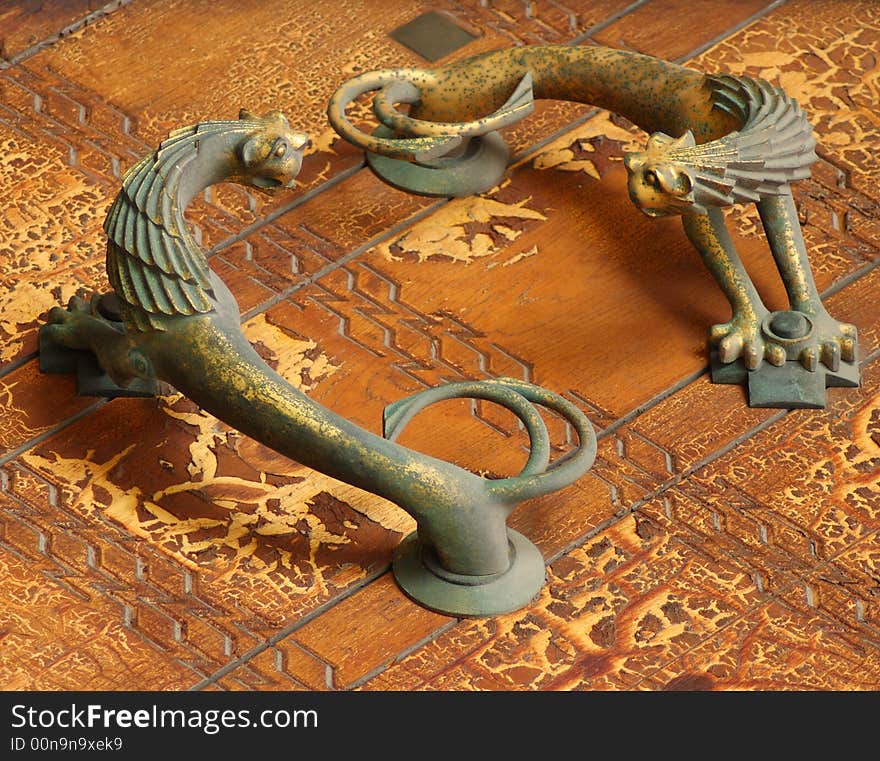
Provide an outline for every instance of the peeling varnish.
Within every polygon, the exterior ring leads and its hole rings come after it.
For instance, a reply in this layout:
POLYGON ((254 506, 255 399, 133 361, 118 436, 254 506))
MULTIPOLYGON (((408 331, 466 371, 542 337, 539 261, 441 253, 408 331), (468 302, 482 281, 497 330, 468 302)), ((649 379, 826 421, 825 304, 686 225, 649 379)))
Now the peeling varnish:
MULTIPOLYGON (((286 595, 310 591, 328 594, 325 567, 316 560, 320 549, 350 543, 349 536, 331 531, 311 509, 317 496, 325 492, 390 531, 405 533, 415 529, 414 519, 391 503, 293 462, 273 474, 291 479, 290 483, 272 484, 262 470, 255 479, 224 475, 219 471, 218 446, 234 449, 240 435, 204 411, 175 409, 183 397, 175 393, 159 399, 164 414, 185 424, 193 436, 188 448, 189 460, 179 482, 149 494, 140 485, 124 488, 113 482, 111 473, 139 444, 134 442, 105 462, 96 462, 92 449, 82 458, 66 458, 53 451, 46 454, 26 453, 21 457, 27 466, 50 477, 62 489, 76 494, 71 509, 86 514, 99 510, 135 536, 140 536, 187 568, 226 583, 238 574, 259 578, 261 583, 286 595), (181 518, 162 507, 163 499, 180 492, 196 492, 227 513, 228 518, 181 518), (297 557, 294 564, 291 552, 282 547, 274 547, 272 561, 256 556, 260 537, 281 537, 305 532, 309 546, 309 558, 297 557), (208 565, 200 561, 200 555, 212 549, 221 550, 208 565), (220 530, 223 535, 205 538, 199 535, 207 529, 220 530)), ((312 341, 295 339, 260 316, 244 326, 249 339, 259 342, 291 383, 308 392, 337 369, 312 341)), ((173 473, 175 468, 158 450, 156 456, 163 470, 173 473)), ((350 582, 365 575, 362 568, 353 568, 344 574, 350 582)))
MULTIPOLYGON (((520 253, 501 263, 500 263, 502 267, 507 267, 517 263, 538 253, 538 246, 534 245, 531 249, 520 253)), ((486 269, 491 269, 498 266, 499 262, 494 261, 487 264, 486 269)))
POLYGON ((331 363, 328 357, 322 353, 316 353, 317 343, 313 340, 301 340, 291 337, 281 328, 267 321, 265 314, 260 314, 242 326, 242 330, 249 341, 262 344, 272 353, 268 360, 277 363, 276 371, 297 389, 306 393, 315 388, 319 382, 335 373, 339 368, 331 363), (304 382, 303 377, 311 378, 311 383, 304 382))
POLYGON ((15 405, 13 389, 17 386, 18 382, 10 382, 6 380, 0 380, 0 426, 0 449, 9 449, 32 438, 38 433, 37 429, 32 428, 25 423, 26 412, 15 405))
POLYGON ((600 174, 594 162, 588 159, 576 159, 573 147, 576 143, 579 150, 589 153, 595 152, 595 148, 591 141, 599 137, 620 143, 620 149, 625 152, 639 151, 643 149, 644 133, 637 128, 625 129, 612 122, 610 111, 601 111, 583 124, 549 143, 536 154, 532 154, 519 161, 513 168, 529 163, 537 170, 552 169, 573 172, 581 172, 600 180, 600 174))
POLYGON ((468 263, 495 253, 500 249, 493 237, 483 232, 469 233, 465 227, 470 223, 490 224, 491 228, 504 243, 516 240, 523 231, 512 228, 505 220, 528 220, 543 221, 547 219, 543 213, 528 206, 532 198, 528 197, 516 203, 504 203, 489 197, 476 195, 452 200, 423 220, 416 223, 403 234, 390 242, 379 245, 375 250, 387 259, 400 262, 405 254, 415 255, 420 263, 435 257, 444 257, 460 263, 468 263))

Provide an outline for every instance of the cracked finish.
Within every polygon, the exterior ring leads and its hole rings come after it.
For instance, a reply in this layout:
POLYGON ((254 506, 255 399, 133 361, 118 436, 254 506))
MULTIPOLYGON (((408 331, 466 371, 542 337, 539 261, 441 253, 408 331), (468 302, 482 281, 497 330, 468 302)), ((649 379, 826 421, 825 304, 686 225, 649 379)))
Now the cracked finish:
MULTIPOLYGON (((724 318, 725 305, 678 230, 635 217, 625 195, 601 209, 602 225, 584 221, 575 201, 623 188, 622 152, 643 144, 643 134, 602 113, 585 142, 574 139, 590 122, 559 135, 557 155, 534 144, 586 114, 585 106, 552 102, 507 132, 510 145, 549 165, 570 151, 572 167, 540 169, 522 162, 499 197, 507 204, 530 201, 545 217, 511 243, 500 239, 496 253, 462 266, 436 256, 417 265, 367 251, 333 269, 355 247, 401 223, 391 238, 400 237, 425 199, 407 198, 361 171, 210 258, 243 307, 265 315, 270 328, 254 323, 270 365, 298 355, 309 340, 334 368, 308 392, 366 426, 374 425, 384 404, 421 388, 467 377, 514 375, 565 389, 600 427, 619 424, 601 443, 599 459, 583 484, 513 514, 510 522, 551 556, 627 517, 626 511, 645 498, 653 524, 670 512, 707 564, 727 563, 751 577, 764 603, 684 654, 639 680, 638 689, 877 689, 874 536, 870 532, 828 564, 812 552, 805 529, 773 516, 739 491, 725 490, 704 507, 688 470, 699 463, 707 475, 720 450, 744 446, 773 411, 745 408, 741 389, 692 379, 661 402, 653 399, 703 366, 703 325, 724 318), (653 338, 662 349, 648 356, 620 340, 620 324, 604 322, 588 359, 564 337, 579 331, 577 305, 599 316, 661 279, 653 299, 634 302, 625 322, 644 330, 635 313, 655 308, 665 329, 653 338), (473 283, 488 274, 509 276, 510 297, 499 298, 498 280, 482 291, 473 283), (622 234, 633 261, 610 259, 604 244, 622 234), (590 370, 612 347, 609 382, 594 384, 590 370), (556 274, 545 293, 535 291, 537 262, 556 274), (636 262, 659 258, 667 265, 636 281, 636 262), (686 489, 651 495, 671 479, 686 479, 686 489), (579 235, 559 238, 565 216, 574 220, 579 235), (584 264, 565 256, 573 244, 588 249, 584 264), (579 302, 568 299, 572 276, 583 290, 579 302), (621 425, 621 417, 644 405, 648 410, 621 425), (359 219, 335 224, 341 207, 359 219), (605 139, 613 124, 631 135, 605 139), (317 282, 300 288, 302 279, 324 270, 317 282), (549 194, 543 175, 563 186, 549 194)), ((225 428, 217 423, 217 476, 251 480, 248 498, 266 481, 297 483, 306 499, 323 491, 356 509, 340 508, 343 519, 383 528, 365 544, 349 529, 350 544, 319 551, 329 595, 287 597, 262 579, 264 571, 283 587, 289 569, 239 565, 237 575, 214 582, 208 564, 195 568, 103 515, 109 497, 99 489, 80 514, 67 509, 85 485, 33 474, 18 457, 0 467, 2 558, 26 557, 3 580, 24 578, 55 602, 47 608, 16 603, 13 631, 29 632, 27 656, 0 663, 9 686, 185 689, 201 682, 211 689, 273 690, 413 686, 492 636, 488 626, 424 627, 386 573, 363 589, 377 588, 361 619, 353 587, 366 581, 361 568, 379 572, 388 554, 372 555, 370 547, 390 547, 413 526, 394 506, 321 481, 240 438, 220 443, 225 428), (251 649, 324 602, 332 613, 347 594, 351 628, 335 628, 341 661, 328 663, 288 636, 254 655, 251 649), (389 636, 364 651, 347 634, 384 616, 389 636), (30 654, 68 652, 74 681, 30 654), (90 611, 104 610, 84 637, 73 636, 85 592, 90 611), (339 551, 352 553, 344 574, 327 575, 339 551), (409 664, 422 662, 405 676, 393 663, 409 664), (212 681, 219 667, 233 669, 212 681)), ((862 356, 873 356, 880 344, 879 271, 862 271, 879 257, 876 163, 866 105, 873 79, 867 61, 878 35, 872 3, 789 2, 693 61, 696 68, 780 79, 814 118, 822 157, 793 190, 819 291, 864 273, 827 300, 831 313, 859 327, 862 356), (823 148, 826 128, 860 147, 844 159, 833 144, 823 148), (862 111, 850 121, 853 92, 860 93, 862 111), (811 81, 825 84, 814 95, 804 91, 811 81)), ((150 109, 126 113, 66 61, 76 47, 78 61, 94 67, 113 40, 103 20, 0 76, 0 119, 22 145, 48 150, 61 182, 103 187, 98 203, 109 207, 117 178, 147 146, 145 128, 161 131, 150 109), (67 170, 72 144, 80 161, 67 170)), ((79 408, 67 378, 38 376, 33 360, 3 376, 3 404, 27 416, 3 416, 0 429, 9 448, 73 458, 92 447, 99 464, 136 441, 132 428, 153 430, 142 451, 134 450, 107 477, 118 487, 147 493, 189 480, 190 449, 201 429, 168 416, 156 402, 120 400, 61 429, 79 408), (32 436, 48 432, 52 438, 35 450, 32 436)), ((429 411, 423 425, 404 432, 408 443, 503 475, 518 467, 516 423, 486 405, 429 411), (461 436, 439 435, 454 414, 461 436)), ((630 3, 475 2, 466 15, 493 45, 565 42, 630 3)), ((736 3, 710 3, 705 14, 684 13, 654 0, 608 26, 600 41, 671 58, 685 37, 691 49, 732 28, 752 12, 736 3), (633 36, 649 22, 651 37, 633 36)), ((192 208, 206 247, 226 239, 266 211, 263 201, 229 185, 192 208)), ((769 308, 786 305, 753 210, 725 214, 744 262, 769 308)), ((491 667, 505 678, 454 682, 493 689, 536 674, 504 665, 531 661, 526 647, 510 637, 492 651, 491 667)), ((230 515, 197 490, 171 495, 169 513, 230 515)), ((326 150, 309 157, 326 180, 357 157, 331 136, 326 150)), ((10 322, 1 348, 15 359, 35 350, 35 327, 10 322)), ((3 196, 28 213, 33 207, 12 174, 3 196)), ((77 271, 71 283, 101 283, 103 261, 77 271)), ((531 641, 558 671, 561 657, 532 629, 531 641)), ((70 240, 82 222, 69 222, 41 233, 70 240)), ((711 589, 720 599, 728 596, 727 576, 716 572, 711 589)), ((124 16, 131 26, 150 27, 135 3, 124 16)), ((352 74, 327 45, 327 69, 352 74)), ((550 428, 559 453, 566 449, 564 426, 550 428)), ((131 80, 127 61, 116 61, 119 80, 131 80)), ((330 533, 341 533, 329 510, 321 508, 330 533)), ((101 210, 94 208, 91 237, 97 241, 101 210)), ((584 676, 588 678, 603 664, 584 660, 584 676)), ((876 395, 872 372, 861 399, 876 395)), ((142 33, 145 56, 158 38, 142 33)), ((316 617, 311 634, 320 637, 322 616, 316 617)), ((180 401, 175 411, 198 414, 180 401)), ((234 13, 224 30, 235 35, 234 13)), ((832 405, 847 394, 830 391, 832 405)), ((224 545, 218 562, 234 554, 224 545)))
POLYGON ((709 329, 715 382, 740 382, 747 375, 754 406, 822 406, 824 400, 799 389, 799 384, 857 385, 856 326, 837 322, 826 312, 814 282, 790 185, 809 176, 815 157, 812 129, 803 110, 791 96, 768 80, 725 74, 707 74, 654 57, 600 46, 531 45, 495 51, 434 68, 404 67, 377 69, 342 82, 327 106, 329 122, 347 141, 364 150, 373 172, 390 184, 418 194, 459 196, 485 192, 503 177, 507 153, 497 131, 530 115, 537 99, 572 101, 610 109, 650 133, 646 149, 626 155, 629 196, 638 208, 651 217, 682 215, 685 232, 730 303, 732 318, 709 329), (739 203, 754 203, 788 298, 790 311, 808 316, 810 328, 796 348, 763 325, 769 313, 739 257, 720 209, 739 203), (351 122, 346 113, 347 105, 374 91, 373 110, 381 125, 368 134, 351 122), (765 359, 783 370, 776 374, 770 368, 758 373, 765 359), (411 104, 407 114, 395 109, 396 103, 411 104), (731 370, 739 359, 746 373, 731 370))

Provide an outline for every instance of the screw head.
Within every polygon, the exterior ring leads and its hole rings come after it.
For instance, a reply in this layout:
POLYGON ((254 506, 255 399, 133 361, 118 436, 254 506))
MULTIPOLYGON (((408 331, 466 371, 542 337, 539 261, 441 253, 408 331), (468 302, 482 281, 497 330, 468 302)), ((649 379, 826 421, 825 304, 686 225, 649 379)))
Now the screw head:
POLYGON ((769 326, 773 333, 782 338, 791 339, 801 338, 807 335, 810 329, 810 324, 806 317, 801 313, 794 311, 781 311, 774 315, 769 326))

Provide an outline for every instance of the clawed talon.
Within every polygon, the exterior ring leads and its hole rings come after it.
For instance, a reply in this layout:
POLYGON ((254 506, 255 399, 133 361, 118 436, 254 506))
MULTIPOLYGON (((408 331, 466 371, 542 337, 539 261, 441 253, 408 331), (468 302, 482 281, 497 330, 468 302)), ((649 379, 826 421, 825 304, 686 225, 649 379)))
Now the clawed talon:
POLYGON ((755 370, 759 368, 763 359, 759 347, 756 343, 747 343, 743 351, 743 357, 746 368, 750 370, 755 370))
POLYGON ((765 352, 767 360, 774 366, 781 367, 785 362, 787 358, 785 350, 780 346, 771 344, 767 346, 765 352))
POLYGON ((800 361, 804 368, 810 372, 815 372, 818 368, 818 355, 814 347, 808 347, 801 352, 800 361))
POLYGON ((841 355, 841 349, 840 344, 835 341, 828 341, 822 345, 822 361, 828 368, 834 372, 839 370, 841 355))
POLYGON ((854 338, 845 338, 840 341, 841 353, 841 359, 850 362, 855 361, 855 350, 856 342, 854 338))
POLYGON ((67 308, 57 306, 50 309, 47 316, 47 323, 51 325, 65 325, 70 324, 84 315, 95 315, 96 300, 99 296, 94 296, 89 302, 77 295, 74 295, 69 299, 67 308))
POLYGON ((725 336, 719 343, 719 357, 723 363, 727 363, 732 362, 741 355, 743 347, 743 339, 740 334, 736 333, 725 336))
POLYGON ((709 341, 713 344, 717 344, 734 329, 732 323, 721 323, 719 324, 712 325, 709 331, 709 341))
POLYGON ((67 311, 72 313, 95 314, 95 307, 100 294, 94 294, 87 300, 76 293, 68 300, 67 311))
POLYGON ((822 310, 813 316, 817 331, 816 339, 819 345, 814 349, 820 362, 833 372, 839 372, 841 361, 848 362, 855 362, 857 350, 857 327, 851 324, 838 322, 822 310))
POLYGON ((68 310, 72 312, 89 312, 89 303, 79 296, 75 295, 70 298, 68 305, 68 310))
POLYGON ((840 357, 843 361, 852 362, 856 361, 857 331, 856 326, 848 323, 838 323, 839 332, 841 336, 838 341, 840 348, 840 357))
POLYGON ((68 321, 70 313, 66 309, 56 306, 51 308, 48 314, 47 321, 49 324, 54 325, 62 324, 68 321))
POLYGON ((710 342, 717 344, 719 360, 723 363, 728 364, 741 357, 747 369, 752 370, 759 368, 765 357, 766 345, 760 334, 759 321, 746 319, 735 316, 730 322, 713 325, 709 333, 710 342))
POLYGON ((67 308, 54 307, 48 312, 47 323, 44 329, 52 341, 57 344, 72 349, 90 349, 91 347, 86 335, 87 331, 83 323, 96 319, 91 314, 87 302, 75 296, 70 301, 67 308))
POLYGON ((133 358, 129 338, 98 312, 100 295, 96 294, 88 300, 77 295, 71 297, 66 308, 54 307, 48 311, 46 324, 43 328, 44 334, 55 345, 69 349, 89 351, 94 354, 102 368, 118 386, 124 386, 135 376, 145 377, 152 373, 148 362, 133 362, 142 358, 140 354, 133 358))

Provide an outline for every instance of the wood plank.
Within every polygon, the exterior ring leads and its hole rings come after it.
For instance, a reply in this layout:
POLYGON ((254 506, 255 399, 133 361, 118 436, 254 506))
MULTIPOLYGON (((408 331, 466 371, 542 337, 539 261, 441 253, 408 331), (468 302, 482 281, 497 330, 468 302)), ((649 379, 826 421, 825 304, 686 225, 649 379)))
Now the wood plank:
MULTIPOLYGON (((36 348, 36 330, 40 315, 53 306, 64 303, 81 288, 93 286, 88 274, 90 268, 103 263, 103 239, 99 231, 100 219, 105 210, 106 199, 100 187, 96 187, 80 172, 68 166, 60 149, 30 141, 28 134, 0 122, 0 141, 4 146, 4 158, 0 163, 0 197, 6 199, 0 221, 0 235, 3 241, 0 280, 0 367, 36 348)), ((0 92, 6 93, 1 83, 0 92)))
POLYGON ((483 621, 464 621, 364 685, 364 689, 490 690, 634 689, 645 675, 705 639, 711 638, 759 603, 760 596, 744 574, 704 557, 678 542, 669 534, 644 535, 638 531, 634 518, 620 522, 550 566, 548 585, 529 610, 483 621), (726 590, 721 600, 714 591, 720 586, 726 590))
POLYGON ((826 616, 804 613, 783 603, 770 602, 751 617, 740 619, 716 637, 683 656, 645 682, 646 688, 671 690, 800 691, 875 691, 880 683, 880 665, 876 647, 858 642, 842 634, 826 616))
POLYGON ((875 422, 879 374, 875 361, 865 373, 862 389, 833 401, 823 415, 804 415, 795 411, 693 476, 694 484, 703 501, 714 506, 734 492, 753 516, 761 516, 772 543, 774 526, 780 526, 780 541, 796 543, 789 549, 794 555, 827 559, 839 554, 880 527, 880 492, 876 459, 875 422))
POLYGON ((311 621, 292 635, 296 641, 318 655, 333 668, 333 685, 338 688, 345 688, 374 669, 386 664, 402 650, 418 641, 454 619, 425 610, 404 596, 390 575, 385 575, 365 589, 356 599, 351 598, 338 604, 315 625, 311 621))
MULTIPOLYGON (((710 495, 682 486, 693 498, 671 490, 556 561, 541 600, 530 610, 485 622, 463 622, 365 684, 364 689, 756 689, 875 689, 880 682, 880 659, 873 657, 879 634, 876 603, 860 591, 877 553, 876 471, 861 467, 877 450, 861 428, 880 400, 880 365, 872 363, 861 405, 839 403, 821 415, 829 448, 846 453, 842 461, 860 475, 826 471, 825 482, 847 484, 848 494, 863 493, 849 509, 819 480, 808 494, 802 468, 770 468, 764 459, 767 453, 791 451, 770 443, 775 436, 791 441, 815 427, 804 421, 793 429, 788 418, 752 438, 739 450, 712 467, 726 478, 710 495), (789 473, 793 484, 783 488, 788 497, 804 492, 799 518, 780 504, 781 489, 761 489, 757 482, 766 473, 789 473), (859 653, 860 673, 854 673, 853 650, 859 653), (780 522, 800 531, 775 530, 780 522), (800 535, 800 548, 788 543, 800 535), (833 538, 821 536, 825 526, 833 538), (851 530, 841 537, 843 524, 851 530)), ((815 444, 805 440, 803 447, 815 452, 815 444)), ((699 485, 704 477, 699 472, 691 480, 699 485)))
POLYGON ((545 0, 536 0, 527 4, 513 0, 494 0, 490 3, 479 0, 467 0, 456 5, 468 7, 469 16, 473 14, 471 23, 492 28, 502 33, 509 44, 560 44, 585 34, 593 27, 629 11, 631 0, 572 0, 563 4, 545 0))
MULTIPOLYGON (((0 497, 0 581, 3 591, 3 602, 0 617, 4 655, 0 660, 0 684, 4 690, 44 690, 119 689, 120 685, 137 685, 142 689, 171 690, 186 689, 201 679, 201 674, 155 648, 134 628, 125 624, 118 605, 100 586, 70 585, 65 579, 73 568, 64 558, 68 553, 59 540, 64 535, 56 535, 54 541, 38 542, 41 531, 34 523, 32 511, 5 492, 0 497), (29 534, 34 541, 32 547, 23 547, 20 538, 29 534)), ((78 540, 71 536, 71 545, 78 540)))
POLYGON ((599 44, 630 49, 670 60, 677 60, 749 19, 772 4, 764 0, 698 0, 685 4, 671 0, 651 0, 591 37, 599 44))
POLYGON ((841 3, 792 0, 782 13, 776 12, 752 24, 740 33, 720 42, 690 63, 701 69, 710 67, 737 75, 746 74, 763 77, 780 85, 805 108, 815 128, 820 155, 842 172, 840 182, 876 202, 880 199, 880 160, 875 149, 880 139, 880 126, 876 118, 877 73, 875 55, 880 36, 880 7, 869 0, 841 3), (822 39, 821 51, 815 51, 815 42, 822 39))
POLYGON ((319 266, 325 266, 369 242, 373 238, 387 234, 390 229, 406 225, 407 220, 426 208, 437 203, 436 199, 406 193, 395 189, 380 180, 371 172, 365 170, 345 179, 328 191, 320 194, 311 201, 295 208, 275 220, 272 226, 286 233, 286 240, 280 243, 286 250, 301 251, 308 258, 311 248, 318 248, 323 259, 312 266, 309 262, 299 262, 287 268, 291 278, 312 275, 319 266))
POLYGON ((37 362, 29 362, 0 378, 0 457, 22 446, 48 430, 97 403, 96 399, 75 396, 75 376, 53 376, 40 374, 37 362))
POLYGON ((306 651, 289 636, 278 642, 275 646, 267 648, 247 661, 245 665, 236 668, 227 675, 217 679, 216 684, 224 689, 240 691, 257 690, 265 691, 320 690, 329 690, 332 686, 332 678, 331 667, 311 653, 306 651))
POLYGON ((0 11, 0 58, 9 60, 81 21, 106 4, 102 0, 67 0, 63 3, 42 3, 38 2, 6 3, 0 11))
MULTIPOLYGON (((171 129, 203 118, 231 118, 243 106, 260 113, 273 107, 287 112, 295 128, 312 132, 314 142, 327 164, 321 172, 324 178, 352 162, 356 154, 339 141, 324 117, 327 101, 338 85, 360 71, 391 66, 419 65, 425 60, 387 36, 388 32, 433 6, 425 3, 392 2, 381 6, 361 0, 348 0, 324 7, 292 0, 269 6, 258 4, 224 4, 221 8, 209 1, 164 0, 147 6, 135 3, 115 13, 94 30, 88 28, 76 42, 64 40, 27 63, 29 71, 40 77, 51 75, 61 86, 84 87, 100 94, 132 119, 132 132, 152 146, 171 129), (254 30, 272 30, 271 34, 260 33, 257 42, 254 30), (122 51, 138 49, 137 57, 122 51), (223 86, 205 86, 222 82, 223 86)), ((457 58, 504 44, 504 38, 472 17, 474 11, 466 5, 450 12, 454 20, 477 31, 479 38, 452 56, 457 58)))

